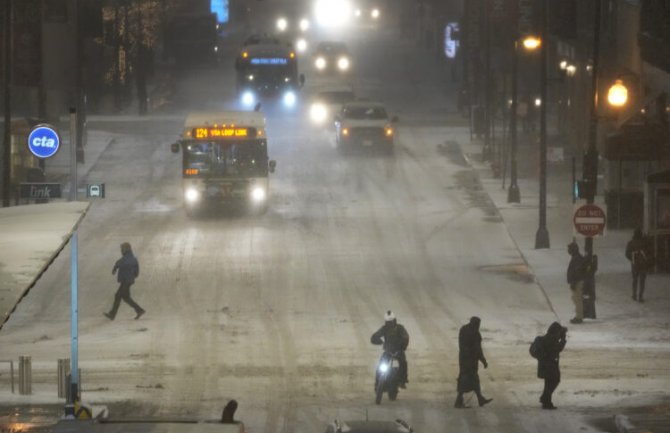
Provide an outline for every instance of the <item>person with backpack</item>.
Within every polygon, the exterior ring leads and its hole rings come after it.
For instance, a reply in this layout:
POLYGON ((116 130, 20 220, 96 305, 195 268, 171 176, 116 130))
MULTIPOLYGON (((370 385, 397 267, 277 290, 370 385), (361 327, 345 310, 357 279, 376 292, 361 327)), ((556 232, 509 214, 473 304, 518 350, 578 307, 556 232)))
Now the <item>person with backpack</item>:
POLYGON ((567 270, 567 283, 568 283, 572 293, 572 300, 575 306, 575 317, 569 321, 574 324, 579 324, 583 322, 584 312, 584 302, 583 295, 584 283, 587 276, 587 265, 586 260, 579 251, 579 245, 574 241, 569 244, 567 248, 571 258, 567 270))
POLYGON ((641 302, 645 302, 643 297, 645 289, 646 278, 651 262, 651 253, 648 248, 647 243, 640 228, 635 228, 632 239, 627 244, 625 254, 626 258, 631 262, 632 286, 632 299, 641 302), (639 284, 639 297, 638 294, 638 282, 639 284))
POLYGON ((544 388, 540 400, 543 409, 556 409, 552 401, 552 394, 558 386, 560 382, 560 376, 559 357, 566 344, 567 328, 562 326, 559 322, 553 322, 549 327, 546 334, 535 338, 529 349, 531 356, 538 360, 537 374, 538 378, 544 379, 544 388))

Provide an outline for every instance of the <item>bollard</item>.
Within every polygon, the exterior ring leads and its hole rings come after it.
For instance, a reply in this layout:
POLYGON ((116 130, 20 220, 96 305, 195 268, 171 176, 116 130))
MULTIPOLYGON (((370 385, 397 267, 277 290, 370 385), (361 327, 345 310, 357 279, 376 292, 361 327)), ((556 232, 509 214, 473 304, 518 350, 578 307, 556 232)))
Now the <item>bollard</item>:
MULTIPOLYGON (((67 402, 73 403, 75 400, 72 395, 71 373, 68 366, 68 371, 65 375, 65 397, 67 402)), ((78 379, 79 377, 78 389, 79 395, 74 397, 79 398, 81 394, 82 385, 81 384, 82 378, 81 373, 81 369, 78 369, 78 379)))
POLYGON ((70 373, 70 361, 69 357, 64 359, 58 359, 58 369, 57 373, 58 395, 59 398, 66 398, 68 393, 67 389, 69 380, 68 382, 67 378, 70 373))
POLYGON ((28 395, 32 394, 31 383, 32 385, 32 373, 31 356, 19 356, 19 394, 24 395, 28 395))

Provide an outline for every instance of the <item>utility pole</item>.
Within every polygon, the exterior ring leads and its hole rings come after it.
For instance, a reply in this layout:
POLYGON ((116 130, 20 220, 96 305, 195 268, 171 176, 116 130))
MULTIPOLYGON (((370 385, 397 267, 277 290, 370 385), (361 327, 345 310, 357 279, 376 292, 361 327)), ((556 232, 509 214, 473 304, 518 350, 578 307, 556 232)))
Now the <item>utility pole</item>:
POLYGON ((4 48, 3 52, 4 62, 4 84, 3 88, 4 94, 4 124, 3 147, 2 170, 2 197, 3 207, 10 207, 11 184, 11 102, 11 51, 12 46, 11 39, 12 33, 11 29, 12 17, 12 9, 11 4, 12 0, 5 0, 4 9, 4 23, 3 34, 4 48))
MULTIPOLYGON (((597 139, 598 117, 598 91, 600 40, 600 32, 602 0, 595 0, 594 30, 593 43, 593 57, 591 91, 591 113, 589 125, 589 134, 588 147, 584 155, 583 164, 583 184, 585 187, 585 197, 588 204, 594 204, 597 191, 598 160, 597 139)), ((595 318, 595 280, 591 274, 584 285, 584 293, 588 298, 588 302, 585 309, 585 316, 591 318, 595 318)), ((592 273, 595 272, 597 265, 594 261, 593 248, 593 237, 586 237, 584 246, 586 259, 592 261, 592 273)))

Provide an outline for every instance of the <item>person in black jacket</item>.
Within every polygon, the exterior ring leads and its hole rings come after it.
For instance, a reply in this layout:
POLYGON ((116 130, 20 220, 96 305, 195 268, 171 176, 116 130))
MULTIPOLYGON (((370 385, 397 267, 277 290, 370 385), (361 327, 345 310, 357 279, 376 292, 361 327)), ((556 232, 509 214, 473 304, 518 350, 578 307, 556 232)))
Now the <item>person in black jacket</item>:
POLYGON ((110 312, 103 313, 109 320, 114 320, 122 299, 136 311, 135 320, 139 319, 145 312, 131 297, 130 292, 131 285, 134 284, 135 280, 139 275, 139 262, 133 254, 130 243, 125 242, 120 245, 122 257, 116 261, 111 274, 117 274, 117 280, 120 284, 115 296, 113 306, 110 312))
POLYGON ((383 345, 384 351, 397 355, 399 366, 398 373, 400 377, 400 387, 405 388, 408 381, 408 366, 405 354, 409 341, 409 336, 403 325, 397 323, 396 317, 392 311, 388 310, 385 315, 385 324, 371 336, 371 343, 377 345, 383 345))
POLYGON ((537 377, 544 379, 544 389, 540 399, 543 409, 556 409, 552 401, 552 395, 560 382, 560 376, 559 357, 566 344, 567 328, 563 327, 559 322, 553 322, 549 327, 547 333, 542 338, 537 358, 538 362, 537 377))
POLYGON ((568 252, 571 257, 567 271, 567 282, 571 290, 572 296, 572 300, 575 306, 575 317, 570 322, 574 324, 579 324, 583 322, 584 314, 584 302, 583 295, 584 283, 586 278, 585 259, 580 252, 578 244, 573 241, 568 246, 568 252))
POLYGON ((640 228, 636 228, 632 238, 627 244, 625 252, 625 256, 631 263, 632 285, 632 299, 641 302, 645 302, 643 298, 647 273, 650 267, 652 254, 648 246, 648 244, 640 228), (638 281, 639 283, 639 297, 638 294, 638 281))
POLYGON ((469 323, 462 326, 459 332, 459 375, 457 385, 457 390, 458 394, 454 406, 456 408, 466 408, 463 399, 463 394, 467 392, 474 391, 478 399, 479 406, 483 406, 493 400, 487 399, 482 395, 478 373, 478 366, 480 361, 486 369, 488 366, 487 361, 483 354, 481 344, 482 338, 479 331, 481 320, 479 317, 472 317, 469 323))

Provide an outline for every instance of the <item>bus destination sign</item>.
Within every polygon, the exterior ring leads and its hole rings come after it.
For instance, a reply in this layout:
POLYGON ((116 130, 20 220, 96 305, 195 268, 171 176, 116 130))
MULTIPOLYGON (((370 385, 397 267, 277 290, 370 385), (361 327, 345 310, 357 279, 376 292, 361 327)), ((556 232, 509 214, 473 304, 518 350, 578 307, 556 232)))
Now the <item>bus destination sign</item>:
POLYGON ((209 126, 207 127, 200 127, 192 129, 192 137, 196 139, 206 139, 229 138, 247 138, 255 135, 255 129, 251 128, 241 127, 217 126, 209 126))

